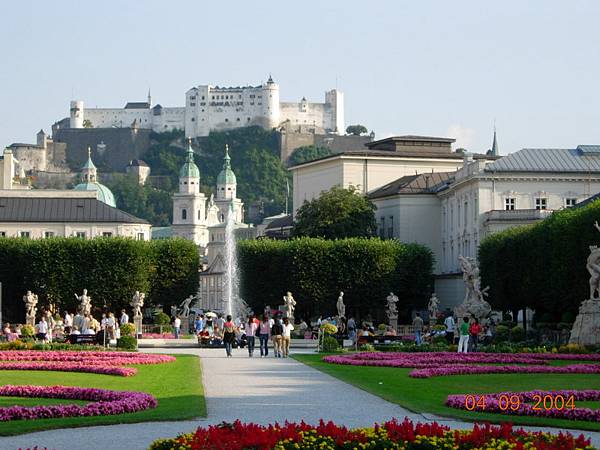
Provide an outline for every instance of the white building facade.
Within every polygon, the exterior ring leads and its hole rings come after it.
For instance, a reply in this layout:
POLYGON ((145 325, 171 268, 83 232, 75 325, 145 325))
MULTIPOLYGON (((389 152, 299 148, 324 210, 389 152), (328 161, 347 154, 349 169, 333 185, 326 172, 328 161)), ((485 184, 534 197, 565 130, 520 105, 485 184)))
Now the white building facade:
POLYGON ((226 130, 255 125, 268 129, 274 128, 286 123, 297 125, 310 125, 327 132, 343 134, 345 129, 344 118, 344 102, 343 93, 335 89, 326 92, 324 103, 308 102, 304 97, 298 102, 280 102, 279 85, 269 77, 268 81, 258 86, 224 87, 205 85, 194 87, 186 92, 185 107, 164 107, 152 104, 150 93, 146 102, 130 102, 123 108, 86 108, 82 100, 72 100, 70 106, 70 128, 98 128, 127 127, 149 129, 158 132, 180 129, 185 130, 186 136, 195 137, 207 136, 212 130, 226 130))

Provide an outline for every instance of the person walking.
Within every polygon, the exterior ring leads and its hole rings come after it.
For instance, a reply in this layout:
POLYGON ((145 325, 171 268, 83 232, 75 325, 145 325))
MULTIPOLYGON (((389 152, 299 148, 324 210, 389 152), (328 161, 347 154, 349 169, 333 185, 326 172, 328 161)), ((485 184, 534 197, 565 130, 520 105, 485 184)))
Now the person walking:
POLYGON ((445 337, 449 345, 454 343, 454 338, 456 325, 453 317, 450 313, 444 320, 444 324, 446 328, 446 333, 445 337))
POLYGON ((179 339, 181 323, 181 319, 178 317, 177 316, 174 320, 174 335, 175 339, 179 339))
POLYGON ((107 342, 109 342, 114 339, 115 339, 115 327, 116 321, 113 313, 109 312, 105 322, 105 331, 107 334, 107 342))
POLYGON ((122 309, 121 314, 120 321, 120 325, 123 326, 123 325, 128 323, 129 321, 129 317, 127 314, 125 309, 122 309))
POLYGON ((420 346, 422 343, 422 332, 424 323, 422 318, 420 317, 420 313, 417 312, 412 324, 414 328, 415 337, 415 341, 416 345, 420 346))
POLYGON ((468 351, 469 335, 469 321, 468 317, 464 317, 460 326, 459 331, 460 329, 460 334, 458 346, 458 352, 462 352, 467 353, 468 351))
POLYGON ((42 316, 39 323, 37 324, 36 329, 36 337, 40 340, 47 342, 48 340, 47 333, 48 335, 48 322, 47 324, 46 319, 42 314, 42 316))
POLYGON ((249 315, 247 323, 244 326, 244 330, 246 335, 249 357, 253 357, 253 354, 255 346, 255 338, 258 327, 252 315, 249 315))
POLYGON ((64 331, 66 335, 70 334, 71 330, 73 326, 73 316, 68 313, 70 312, 66 311, 65 313, 63 322, 64 326, 64 331))
POLYGON ((225 347, 227 357, 232 357, 232 346, 236 339, 236 327, 232 320, 232 316, 228 315, 223 325, 223 340, 225 347))
POLYGON ((271 329, 269 317, 267 315, 263 315, 263 317, 259 327, 259 337, 260 351, 261 357, 268 357, 268 342, 271 336, 271 329))
POLYGON ((194 321, 194 326, 195 334, 199 335, 203 330, 204 328, 204 317, 201 313, 201 315, 197 316, 195 322, 194 321))
POLYGON ((474 318, 473 321, 469 327, 469 352, 476 352, 477 350, 479 335, 482 330, 477 318, 474 318))
POLYGON ((290 322, 288 317, 284 318, 282 338, 282 353, 284 358, 288 358, 291 339, 291 333, 294 329, 294 325, 290 322))
POLYGON ((283 326, 277 318, 274 322, 271 328, 271 336, 273 341, 274 351, 274 356, 278 358, 282 357, 282 344, 283 326))

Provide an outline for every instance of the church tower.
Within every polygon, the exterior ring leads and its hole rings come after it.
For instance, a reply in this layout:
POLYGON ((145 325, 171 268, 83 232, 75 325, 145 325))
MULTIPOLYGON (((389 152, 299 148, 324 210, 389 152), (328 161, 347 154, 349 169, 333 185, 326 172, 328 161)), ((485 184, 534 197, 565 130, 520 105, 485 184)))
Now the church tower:
POLYGON ((223 165, 222 169, 217 178, 216 195, 215 203, 219 209, 219 222, 226 222, 228 215, 231 210, 231 204, 235 215, 235 223, 243 223, 243 204, 241 200, 237 198, 236 192, 237 184, 236 177, 231 167, 231 159, 228 150, 228 145, 226 145, 223 165))
POLYGON ((205 247, 208 242, 208 233, 205 214, 206 200, 204 194, 200 192, 200 172, 194 161, 194 154, 191 143, 191 139, 188 139, 188 145, 185 163, 180 170, 179 177, 179 191, 173 195, 173 223, 172 228, 173 236, 182 237, 189 240, 193 240, 199 246, 205 247))

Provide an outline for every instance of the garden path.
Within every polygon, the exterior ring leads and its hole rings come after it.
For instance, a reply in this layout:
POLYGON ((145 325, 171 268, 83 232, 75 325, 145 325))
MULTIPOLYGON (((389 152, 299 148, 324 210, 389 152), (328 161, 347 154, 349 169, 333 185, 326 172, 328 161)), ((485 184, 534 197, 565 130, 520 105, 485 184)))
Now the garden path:
MULTIPOLYGON (((322 418, 344 424, 350 427, 365 426, 395 417, 400 418, 407 416, 412 420, 421 422, 435 420, 455 428, 470 428, 470 424, 423 414, 416 414, 336 379, 292 359, 258 358, 248 358, 244 350, 238 350, 231 359, 225 358, 224 350, 198 349, 168 349, 169 353, 197 354, 201 357, 208 418, 177 422, 160 422, 52 430, 11 437, 0 437, 0 449, 7 450, 37 446, 60 450, 122 450, 144 450, 155 439, 193 430, 197 427, 238 419, 262 423, 304 420, 313 423, 322 418)), ((594 445, 600 448, 600 433, 583 432, 592 437, 594 445)), ((148 349, 149 352, 160 352, 160 349, 148 349)), ((528 427, 534 431, 542 428, 528 427)))

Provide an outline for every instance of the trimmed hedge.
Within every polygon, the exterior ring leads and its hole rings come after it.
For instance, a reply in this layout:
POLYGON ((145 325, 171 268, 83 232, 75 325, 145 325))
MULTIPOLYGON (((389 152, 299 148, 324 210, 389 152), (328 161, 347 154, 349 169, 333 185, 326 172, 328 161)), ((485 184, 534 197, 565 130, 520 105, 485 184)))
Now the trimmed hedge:
POLYGON ((489 302, 497 309, 514 311, 528 306, 546 318, 542 321, 560 321, 561 316, 568 312, 570 317, 577 313, 580 302, 589 297, 589 274, 586 268, 586 261, 589 254, 589 245, 600 245, 600 234, 593 226, 594 222, 600 218, 600 201, 594 201, 588 205, 578 208, 571 208, 556 212, 546 219, 533 225, 509 229, 486 238, 480 245, 479 258, 483 286, 490 285, 489 302))
POLYGON ((0 243, 0 280, 3 284, 6 317, 19 322, 25 314, 22 297, 28 289, 39 295, 38 309, 52 301, 62 310, 75 311, 78 302, 74 294, 80 294, 85 287, 92 298, 92 307, 101 308, 105 305, 112 310, 128 309, 132 294, 137 290, 147 293, 147 304, 173 304, 198 290, 199 255, 193 242, 181 239, 154 241, 140 241, 122 238, 100 238, 89 240, 74 238, 56 238, 37 240, 14 238, 1 238, 0 243))
POLYGON ((406 312, 414 306, 425 306, 431 290, 433 259, 432 252, 426 247, 416 244, 404 244, 394 240, 355 238, 332 240, 305 237, 286 241, 278 241, 266 239, 242 241, 238 243, 238 260, 241 271, 241 296, 257 312, 261 312, 265 304, 275 308, 282 304, 282 298, 286 291, 291 291, 297 301, 296 316, 336 315, 336 300, 340 291, 344 291, 347 316, 353 315, 364 317, 369 314, 382 318, 387 296, 391 290, 402 300, 398 303, 399 313, 406 312))

